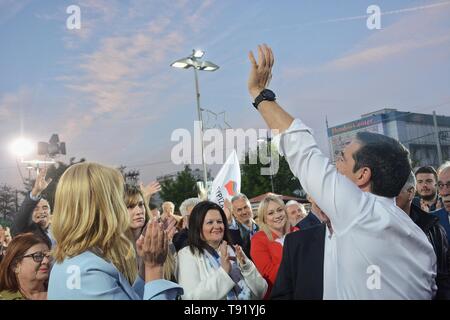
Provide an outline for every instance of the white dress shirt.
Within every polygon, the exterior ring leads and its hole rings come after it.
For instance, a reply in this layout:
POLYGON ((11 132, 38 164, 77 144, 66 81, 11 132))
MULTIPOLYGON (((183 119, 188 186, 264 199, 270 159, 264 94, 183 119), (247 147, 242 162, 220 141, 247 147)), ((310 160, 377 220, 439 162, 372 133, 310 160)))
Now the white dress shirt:
POLYGON ((280 154, 285 156, 294 175, 299 178, 301 185, 330 219, 333 230, 331 237, 328 228, 325 242, 324 273, 324 299, 430 299, 435 295, 436 259, 434 251, 425 234, 395 203, 395 199, 378 196, 361 190, 351 180, 340 174, 319 149, 312 135, 312 130, 296 119, 284 134, 274 137, 274 143, 278 145, 280 154))

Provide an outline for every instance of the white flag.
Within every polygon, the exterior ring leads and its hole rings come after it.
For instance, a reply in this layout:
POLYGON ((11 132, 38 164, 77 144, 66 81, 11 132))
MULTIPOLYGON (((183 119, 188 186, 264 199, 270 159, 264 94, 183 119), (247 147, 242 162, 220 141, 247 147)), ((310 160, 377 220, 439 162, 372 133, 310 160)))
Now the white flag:
POLYGON ((214 180, 212 184, 210 197, 210 201, 216 202, 218 204, 223 207, 225 199, 231 200, 232 197, 238 193, 240 193, 241 181, 241 175, 239 163, 239 160, 237 156, 236 150, 233 150, 220 170, 214 180))

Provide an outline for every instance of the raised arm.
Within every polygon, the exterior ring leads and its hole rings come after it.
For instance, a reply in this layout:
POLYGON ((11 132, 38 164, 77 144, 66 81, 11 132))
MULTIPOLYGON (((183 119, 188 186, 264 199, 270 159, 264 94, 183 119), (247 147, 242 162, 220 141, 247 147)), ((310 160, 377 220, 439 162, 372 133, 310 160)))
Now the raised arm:
POLYGON ((40 200, 40 196, 43 191, 48 187, 52 180, 51 178, 46 180, 47 167, 39 170, 35 183, 32 189, 31 193, 27 194, 23 202, 22 203, 18 213, 14 220, 11 232, 13 236, 22 233, 29 231, 30 227, 33 223, 32 218, 33 212, 36 206, 40 200))
MULTIPOLYGON (((278 131, 274 141, 279 143, 279 152, 285 157, 294 175, 299 178, 301 184, 307 193, 313 197, 321 208, 328 216, 336 233, 343 232, 349 228, 355 220, 361 217, 368 212, 370 205, 370 196, 358 189, 356 185, 347 178, 337 172, 336 167, 332 165, 327 157, 325 157, 317 145, 310 129, 299 120, 295 120, 274 101, 263 100, 257 107, 270 129, 278 131)), ((251 64, 251 69, 248 84, 249 92, 253 98, 257 97, 262 90, 266 88, 270 81, 274 58, 272 51, 267 45, 258 46, 258 63, 251 51, 249 57, 251 64)))
MULTIPOLYGON (((266 44, 258 46, 258 63, 256 60, 252 51, 249 52, 249 57, 251 64, 251 69, 248 81, 248 89, 251 96, 255 99, 269 84, 272 77, 271 71, 274 64, 274 57, 271 49, 266 44)), ((293 117, 280 107, 276 101, 263 101, 259 104, 258 109, 271 130, 277 130, 281 133, 285 131, 290 126, 294 119, 293 117)))

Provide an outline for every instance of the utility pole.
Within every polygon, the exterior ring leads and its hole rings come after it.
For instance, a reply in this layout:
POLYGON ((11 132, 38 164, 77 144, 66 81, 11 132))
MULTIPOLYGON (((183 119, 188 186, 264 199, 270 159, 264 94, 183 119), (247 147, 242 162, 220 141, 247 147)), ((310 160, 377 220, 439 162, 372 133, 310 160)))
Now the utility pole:
POLYGON ((434 131, 434 134, 436 142, 437 150, 438 162, 438 166, 439 166, 443 163, 442 156, 442 152, 439 135, 439 131, 438 129, 436 112, 434 110, 433 112, 434 131))

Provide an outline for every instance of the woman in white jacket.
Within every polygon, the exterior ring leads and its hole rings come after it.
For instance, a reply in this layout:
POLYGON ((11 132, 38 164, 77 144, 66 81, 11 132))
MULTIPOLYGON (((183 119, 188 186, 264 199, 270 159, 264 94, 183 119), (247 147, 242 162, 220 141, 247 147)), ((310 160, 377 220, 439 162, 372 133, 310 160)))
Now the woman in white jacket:
POLYGON ((195 206, 189 219, 188 238, 188 246, 178 252, 178 280, 184 291, 183 299, 192 300, 200 300, 205 299, 218 300, 222 299, 231 300, 239 300, 262 299, 267 289, 267 283, 259 273, 251 260, 246 257, 239 245, 232 247, 227 244, 229 240, 227 218, 221 207, 213 202, 203 201, 195 206))

